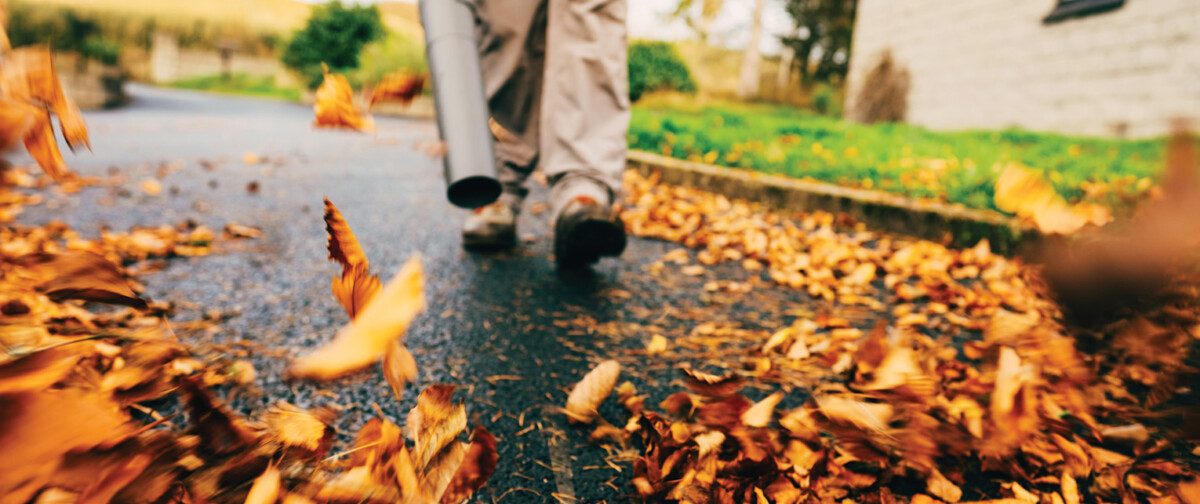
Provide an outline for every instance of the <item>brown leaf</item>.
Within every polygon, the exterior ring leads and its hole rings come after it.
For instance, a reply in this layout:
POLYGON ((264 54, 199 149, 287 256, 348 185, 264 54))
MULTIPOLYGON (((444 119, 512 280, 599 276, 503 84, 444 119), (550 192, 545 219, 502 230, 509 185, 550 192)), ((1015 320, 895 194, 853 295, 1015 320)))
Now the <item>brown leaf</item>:
POLYGON ((329 253, 329 259, 337 262, 342 265, 345 271, 360 265, 364 271, 369 267, 369 262, 358 241, 353 231, 340 212, 326 196, 324 200, 324 219, 328 236, 327 246, 329 253))
POLYGON ((245 504, 274 504, 278 498, 281 488, 281 476, 279 470, 272 464, 255 480, 245 500, 245 504))
POLYGON ((197 380, 188 379, 183 381, 183 389, 187 394, 187 404, 195 431, 200 440, 200 450, 207 454, 217 456, 243 452, 254 446, 257 438, 246 426, 244 422, 223 406, 218 404, 206 389, 202 388, 197 380))
POLYGON ((345 77, 338 74, 330 73, 326 65, 322 64, 324 80, 316 91, 314 107, 315 119, 314 126, 320 127, 343 128, 372 133, 376 130, 371 117, 362 113, 355 107, 353 91, 345 77))
POLYGON ((440 499, 441 504, 451 504, 461 502, 469 497, 483 486, 495 470, 497 466, 498 457, 496 449, 496 441, 489 431, 481 426, 477 426, 474 431, 464 460, 457 470, 440 499))
POLYGON ((355 372, 375 362, 385 354, 389 345, 401 339, 412 321, 424 306, 423 275, 420 259, 415 257, 408 261, 398 274, 386 285, 373 302, 348 325, 339 332, 332 342, 310 354, 295 360, 290 369, 292 376, 322 380, 329 380, 355 372))
POLYGON ((449 445, 457 442, 457 437, 466 427, 466 415, 465 406, 461 403, 456 404, 451 400, 455 387, 448 385, 435 385, 428 387, 419 394, 416 408, 412 409, 406 419, 406 430, 414 440, 416 451, 416 469, 424 473, 436 455, 449 445))
POLYGON ((416 74, 406 70, 402 70, 385 75, 373 90, 370 100, 371 105, 384 102, 396 102, 408 106, 416 96, 420 95, 424 88, 426 77, 421 74, 416 74))
POLYGON ((418 375, 417 363, 412 355, 400 341, 395 341, 387 348, 382 365, 384 377, 391 387, 397 399, 401 399, 406 384, 415 381, 418 375))
POLYGON ((620 374, 620 364, 614 360, 608 360, 599 364, 583 377, 574 387, 568 397, 565 412, 573 422, 590 423, 598 416, 596 410, 607 398, 616 384, 620 374))
POLYGON ((146 302, 135 294, 116 265, 99 255, 89 252, 68 252, 59 254, 38 254, 19 258, 17 262, 26 267, 37 270, 42 279, 39 287, 53 300, 58 301, 72 299, 122 305, 141 309, 147 306, 146 302))
POLYGON ((724 397, 735 393, 741 389, 744 384, 743 378, 735 373, 719 376, 690 369, 680 369, 685 377, 685 384, 696 393, 708 397, 724 397))

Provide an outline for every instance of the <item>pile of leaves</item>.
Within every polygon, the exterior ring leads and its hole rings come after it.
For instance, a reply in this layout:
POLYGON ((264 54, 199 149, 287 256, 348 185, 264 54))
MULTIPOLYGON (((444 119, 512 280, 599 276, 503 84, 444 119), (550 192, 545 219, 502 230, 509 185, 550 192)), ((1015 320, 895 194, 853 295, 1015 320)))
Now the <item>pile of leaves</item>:
MULTIPOLYGON (((701 249, 696 258, 704 264, 738 260, 751 273, 764 269, 775 282, 804 290, 837 306, 862 305, 881 311, 880 297, 895 307, 865 334, 837 316, 801 317, 764 340, 751 367, 713 373, 682 369, 686 390, 672 395, 651 411, 631 384, 623 384, 616 394, 631 416, 619 430, 602 421, 590 437, 637 447, 632 484, 647 501, 690 502, 835 502, 923 503, 997 500, 1014 504, 1100 502, 1200 502, 1200 448, 1188 426, 1199 417, 1188 384, 1195 372, 1188 355, 1200 333, 1196 296, 1177 295, 1170 301, 1099 327, 1077 327, 1065 322, 1036 268, 989 253, 986 242, 965 251, 873 234, 826 214, 779 215, 752 204, 686 188, 666 186, 631 173, 626 178, 631 204, 622 216, 634 234, 670 240, 701 249), (781 384, 780 389, 755 402, 740 393, 746 384, 781 384)), ((587 400, 581 413, 568 401, 568 415, 575 421, 596 422, 595 410, 616 383, 618 370, 601 365, 575 388, 587 400)), ((686 269, 687 256, 664 257, 686 269)))

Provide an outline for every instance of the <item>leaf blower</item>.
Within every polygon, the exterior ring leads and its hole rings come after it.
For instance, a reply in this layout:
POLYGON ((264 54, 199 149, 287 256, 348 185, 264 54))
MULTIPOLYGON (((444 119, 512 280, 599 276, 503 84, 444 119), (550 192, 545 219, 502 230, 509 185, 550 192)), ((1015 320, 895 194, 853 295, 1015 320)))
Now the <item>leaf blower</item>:
POLYGON ((478 208, 497 201, 502 189, 497 177, 492 133, 488 124, 489 115, 482 75, 475 25, 475 15, 469 6, 462 0, 419 0, 420 17, 425 31, 427 57, 435 100, 437 123, 442 140, 445 144, 444 168, 447 185, 447 197, 452 204, 465 208, 478 208))

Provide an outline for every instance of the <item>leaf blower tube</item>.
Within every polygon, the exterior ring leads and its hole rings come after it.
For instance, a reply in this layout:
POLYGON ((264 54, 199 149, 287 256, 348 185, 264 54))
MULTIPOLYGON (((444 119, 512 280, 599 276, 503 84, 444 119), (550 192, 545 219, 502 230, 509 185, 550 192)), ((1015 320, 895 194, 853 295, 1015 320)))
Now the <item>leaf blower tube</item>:
POLYGON ((444 164, 448 199, 454 205, 465 208, 478 208, 496 201, 503 190, 497 179, 492 133, 488 125, 489 116, 475 31, 475 16, 470 7, 460 0, 419 0, 420 17, 425 31, 427 56, 437 112, 437 121, 441 137, 446 149, 444 164))

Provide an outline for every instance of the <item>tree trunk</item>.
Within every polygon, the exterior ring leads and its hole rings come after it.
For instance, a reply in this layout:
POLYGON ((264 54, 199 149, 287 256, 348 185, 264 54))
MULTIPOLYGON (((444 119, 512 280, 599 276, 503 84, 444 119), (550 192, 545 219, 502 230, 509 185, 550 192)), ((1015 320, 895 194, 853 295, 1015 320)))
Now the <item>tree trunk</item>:
POLYGON ((711 32, 711 27, 723 5, 723 0, 702 0, 700 17, 697 24, 697 28, 702 42, 707 43, 711 32))
POLYGON ((743 54, 739 83, 737 94, 740 99, 749 99, 755 97, 759 90, 761 56, 760 47, 762 32, 762 18, 767 0, 756 0, 751 30, 750 39, 743 54))
POLYGON ((784 101, 788 96, 787 92, 790 84, 791 76, 791 72, 794 60, 795 52, 793 48, 789 47, 785 47, 782 52, 778 75, 777 76, 777 98, 784 101))

